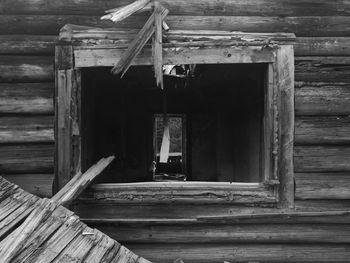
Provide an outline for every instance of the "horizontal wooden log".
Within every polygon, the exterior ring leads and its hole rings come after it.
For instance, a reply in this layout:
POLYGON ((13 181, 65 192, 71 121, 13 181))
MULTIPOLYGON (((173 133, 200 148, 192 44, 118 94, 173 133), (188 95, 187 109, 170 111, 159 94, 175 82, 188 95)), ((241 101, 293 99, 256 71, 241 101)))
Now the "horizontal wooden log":
MULTIPOLYGON (((263 0, 221 0, 217 1, 203 0, 194 0, 190 1, 182 0, 159 0, 160 3, 170 10, 170 13, 176 15, 229 15, 238 16, 242 15, 253 16, 280 16, 335 15, 349 15, 350 9, 347 1, 341 0, 334 1, 318 0, 304 0, 300 1, 286 0, 275 1, 263 0)), ((7 14, 81 14, 89 15, 94 14, 101 14, 108 9, 121 7, 131 3, 134 0, 122 0, 118 1, 108 0, 86 0, 82 1, 66 0, 53 1, 37 0, 14 0, 12 1, 5 1, 0 7, 0 13, 7 14)))
POLYGON ((99 184, 93 185, 90 189, 86 191, 86 195, 82 196, 80 200, 92 200, 96 199, 103 200, 107 202, 118 203, 143 203, 147 204, 172 203, 256 203, 275 203, 276 201, 274 194, 263 186, 257 183, 238 183, 234 184, 222 182, 158 182, 144 183, 105 184, 99 184))
MULTIPOLYGON (((43 35, 0 35, 0 54, 11 54, 50 55, 54 55, 54 46, 58 40, 56 35, 49 36, 43 35)), ((350 52, 350 37, 298 37, 294 46, 296 56, 347 56, 350 52)))
POLYGON ((332 82, 330 81, 339 82, 343 82, 350 81, 350 57, 295 57, 295 81, 307 81, 332 82))
POLYGON ((127 244, 128 248, 139 255, 155 263, 160 262, 168 263, 172 262, 177 258, 181 258, 184 262, 203 263, 242 262, 332 262, 348 262, 350 255, 350 248, 348 244, 339 244, 335 245, 327 244, 284 244, 263 244, 259 245, 249 244, 194 244, 190 245, 180 244, 164 244, 154 243, 152 244, 127 244))
MULTIPOLYGON (((86 202, 78 201, 75 206, 75 212, 90 224, 104 223, 149 224, 167 224, 182 225, 197 222, 197 217, 229 216, 245 214, 268 213, 274 213, 283 211, 283 210, 265 206, 256 206, 233 204, 162 204, 127 204, 109 203, 104 200, 95 199, 94 201, 86 202), (93 215, 90 211, 94 211, 93 215)), ((307 212, 350 211, 350 202, 346 200, 298 200, 296 204, 296 211, 307 212)), ((285 217, 272 221, 275 223, 324 223, 349 223, 349 218, 342 216, 334 216, 330 217, 321 216, 317 217, 305 217, 297 219, 293 218, 287 220, 285 217)), ((272 223, 271 217, 263 220, 260 218, 257 220, 235 220, 234 223, 244 224, 251 223, 255 224, 260 223, 272 223)))
POLYGON ((350 172, 346 173, 295 173, 296 185, 296 190, 295 197, 298 199, 350 199, 350 172))
MULTIPOLYGON (((238 47, 221 47, 201 49, 196 49, 186 48, 179 50, 175 48, 163 49, 163 64, 192 64, 215 63, 213 64, 222 63, 268 63, 274 61, 274 56, 272 50, 269 48, 262 49, 259 47, 253 47, 242 46, 238 47)), ((77 49, 74 51, 75 61, 75 65, 79 67, 114 66, 119 62, 125 50, 123 49, 87 49, 77 49)), ((153 63, 152 50, 149 48, 144 50, 132 61, 132 65, 152 65, 153 63)))
POLYGON ((54 83, 0 83, 0 113, 5 114, 13 113, 28 114, 53 114, 53 97, 54 83))
MULTIPOLYGON (((294 33, 299 37, 343 37, 350 36, 350 16, 315 16, 287 17, 245 16, 182 16, 170 15, 166 17, 166 22, 171 29, 206 30, 218 30, 266 33, 267 32, 281 32, 294 33)), ((58 35, 60 29, 66 24, 73 24, 97 27, 116 27, 112 22, 100 21, 100 16, 68 15, 0 15, 0 31, 4 34, 29 34, 58 35)), ((118 23, 118 28, 141 28, 147 19, 147 16, 132 16, 118 23)))
POLYGON ((295 82, 295 111, 296 115, 350 115, 350 83, 333 82, 295 82))
POLYGON ((330 145, 337 144, 339 145, 344 144, 350 144, 350 117, 346 116, 323 117, 315 117, 297 117, 295 124, 295 138, 294 145, 322 145, 326 144, 330 145))
POLYGON ((350 171, 350 146, 294 146, 294 172, 335 172, 350 171))
POLYGON ((348 56, 350 53, 350 37, 298 37, 294 45, 295 53, 296 56, 348 56))
POLYGON ((20 55, 18 54, 35 55, 54 55, 54 46, 57 40, 57 36, 30 35, 0 35, 0 54, 13 54, 20 55))
POLYGON ((41 144, 39 145, 13 145, 1 146, 0 157, 1 162, 0 165, 0 174, 11 174, 34 173, 53 173, 53 164, 54 144, 41 144))
POLYGON ((26 191, 27 191, 40 197, 51 197, 52 195, 52 186, 54 178, 54 174, 12 174, 10 175, 3 175, 4 178, 13 183, 16 184, 26 191))
POLYGON ((336 211, 345 210, 350 211, 350 204, 349 200, 343 200, 337 199, 329 200, 331 199, 315 200, 303 200, 297 199, 295 202, 295 209, 298 211, 308 211, 312 210, 327 211, 336 211))
POLYGON ((108 235, 122 243, 213 243, 217 242, 224 243, 234 242, 239 243, 325 243, 349 243, 350 239, 350 224, 320 224, 316 225, 304 224, 260 224, 226 225, 208 224, 170 225, 160 225, 152 224, 148 225, 127 223, 125 224, 102 224, 92 225, 108 235))
POLYGON ((0 82, 46 82, 54 80, 53 63, 53 58, 44 56, 0 56, 0 82))
POLYGON ((39 142, 54 143, 54 132, 53 128, 54 124, 52 116, 39 116, 37 117, 0 117, 0 143, 26 143, 39 142))

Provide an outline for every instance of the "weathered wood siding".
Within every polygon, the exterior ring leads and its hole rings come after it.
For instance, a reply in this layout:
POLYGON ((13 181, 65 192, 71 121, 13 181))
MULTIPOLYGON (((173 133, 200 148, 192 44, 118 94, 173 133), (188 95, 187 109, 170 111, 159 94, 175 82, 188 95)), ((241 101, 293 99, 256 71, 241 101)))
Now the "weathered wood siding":
MULTIPOLYGON (((350 4, 350 0, 218 0, 161 0, 170 11, 167 22, 172 29, 216 29, 253 32, 294 32, 298 38, 295 48, 295 95, 296 124, 295 137, 295 155, 296 203, 297 209, 320 209, 327 210, 350 209, 350 4)), ((50 196, 53 176, 53 95, 54 85, 53 62, 54 46, 59 29, 67 23, 111 27, 111 23, 98 20, 104 10, 126 4, 133 0, 2 0, 0 4, 0 94, 0 173, 25 189, 42 196, 50 196)), ((107 225, 100 226, 118 240, 128 243, 135 252, 158 262, 170 262, 179 255, 189 262, 220 262, 234 260, 266 261, 283 260, 289 261, 347 262, 349 255, 349 226, 343 222, 338 224, 296 225, 281 224, 252 226, 200 225, 183 227, 185 225, 163 226, 156 219, 171 218, 185 220, 199 214, 210 215, 255 211, 259 208, 227 206, 136 205, 97 204, 91 203, 86 211, 81 207, 81 216, 88 217, 92 210, 95 218, 116 219, 122 220, 133 218, 133 223, 119 223, 118 227, 107 225), (143 218, 155 219, 148 223, 139 224, 143 218)), ((121 28, 140 27, 147 18, 140 16, 134 16, 119 24, 121 28)))

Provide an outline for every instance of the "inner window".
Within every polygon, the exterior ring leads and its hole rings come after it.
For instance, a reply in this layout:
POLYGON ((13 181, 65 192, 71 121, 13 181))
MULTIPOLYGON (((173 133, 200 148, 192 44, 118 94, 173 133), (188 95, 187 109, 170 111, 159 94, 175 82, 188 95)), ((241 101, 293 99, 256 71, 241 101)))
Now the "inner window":
POLYGON ((152 66, 132 66, 122 79, 110 73, 110 68, 91 68, 82 70, 82 142, 83 169, 88 167, 102 157, 112 154, 116 155, 116 161, 98 178, 99 182, 111 183, 157 181, 201 181, 224 182, 259 182, 263 180, 263 129, 267 75, 267 64, 211 64, 207 65, 178 66, 164 75, 165 92, 156 87, 152 66), (165 127, 169 133, 165 132, 165 127))

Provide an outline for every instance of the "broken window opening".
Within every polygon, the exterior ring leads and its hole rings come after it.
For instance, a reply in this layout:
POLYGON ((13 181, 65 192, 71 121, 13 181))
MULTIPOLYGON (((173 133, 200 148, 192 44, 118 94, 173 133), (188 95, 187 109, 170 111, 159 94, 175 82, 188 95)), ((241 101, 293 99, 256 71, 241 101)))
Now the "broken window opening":
POLYGON ((250 182, 255 183, 264 181, 263 160, 263 128, 267 64, 205 64, 190 68, 179 65, 172 76, 164 75, 164 84, 167 95, 167 109, 170 126, 169 157, 165 163, 160 162, 160 151, 162 136, 164 107, 163 102, 163 90, 156 88, 152 66, 132 66, 122 79, 109 73, 108 68, 90 69, 82 69, 82 84, 88 86, 82 91, 91 94, 83 94, 82 98, 83 110, 83 155, 90 159, 87 163, 93 163, 107 154, 115 154, 116 160, 111 167, 100 176, 99 182, 114 183, 164 181, 250 182), (181 139, 181 150, 175 148, 175 144, 172 138, 176 133, 181 139), (158 130, 157 137, 154 130, 158 130))
POLYGON ((154 174, 154 181, 172 180, 179 181, 186 181, 186 143, 185 145, 186 132, 185 115, 181 114, 168 114, 168 122, 169 136, 166 135, 164 124, 164 114, 156 114, 153 116, 154 126, 154 131, 153 135, 154 143, 154 152, 155 152, 152 170, 154 174), (169 147, 169 151, 164 155, 161 150, 164 140, 168 140, 169 147))

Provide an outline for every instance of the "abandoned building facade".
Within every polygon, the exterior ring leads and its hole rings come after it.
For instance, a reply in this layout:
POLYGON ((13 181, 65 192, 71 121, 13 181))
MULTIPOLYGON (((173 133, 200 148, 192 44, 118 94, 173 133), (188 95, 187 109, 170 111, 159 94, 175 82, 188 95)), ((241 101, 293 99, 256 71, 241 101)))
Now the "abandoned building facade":
POLYGON ((125 0, 13 0, 0 3, 0 176, 34 195, 51 198, 75 176, 85 172, 102 158, 110 157, 110 164, 69 207, 86 224, 101 231, 151 262, 173 262, 177 259, 190 262, 350 262, 350 2, 346 0, 280 0, 179 0, 139 1, 125 0))

